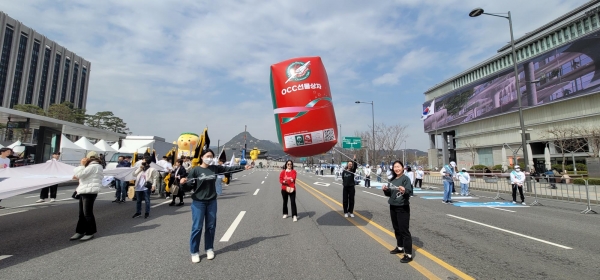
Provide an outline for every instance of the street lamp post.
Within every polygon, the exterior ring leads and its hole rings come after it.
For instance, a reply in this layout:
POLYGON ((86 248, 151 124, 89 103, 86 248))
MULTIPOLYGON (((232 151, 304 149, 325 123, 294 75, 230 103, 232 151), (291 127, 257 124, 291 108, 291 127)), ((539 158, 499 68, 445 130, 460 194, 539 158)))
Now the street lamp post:
MULTIPOLYGON (((470 17, 477 17, 483 14, 493 16, 500 17, 508 19, 509 23, 510 32, 511 40, 512 56, 514 69, 515 81, 515 87, 518 101, 519 117, 521 132, 521 136, 523 155, 525 163, 525 170, 530 171, 528 167, 528 156, 526 144, 526 134, 523 116, 522 109, 522 94, 520 90, 519 83, 518 66, 513 33, 512 20, 510 11, 506 14, 509 16, 504 16, 500 14, 485 13, 482 8, 477 8, 472 10, 469 14, 470 17)), ((530 192, 531 190, 531 186, 530 181, 526 181, 527 185, 527 191, 530 192)))
MULTIPOLYGON (((375 151, 375 136, 374 117, 374 101, 366 102, 357 101, 354 103, 358 104, 360 103, 371 104, 372 106, 372 146, 372 157, 374 161, 375 159, 374 160, 375 155, 374 153, 375 151)), ((367 164, 368 162, 368 151, 367 153, 367 164)))

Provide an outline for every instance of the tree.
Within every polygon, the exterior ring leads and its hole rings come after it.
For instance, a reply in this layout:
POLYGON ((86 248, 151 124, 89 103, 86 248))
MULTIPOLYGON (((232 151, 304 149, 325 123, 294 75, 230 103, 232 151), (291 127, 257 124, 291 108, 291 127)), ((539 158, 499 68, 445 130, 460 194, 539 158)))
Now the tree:
POLYGON ((104 124, 104 128, 115 132, 125 134, 129 134, 129 128, 127 128, 127 125, 121 118, 117 117, 110 117, 104 124))
POLYGON ((465 148, 466 146, 471 156, 472 162, 472 166, 475 165, 475 160, 477 153, 477 147, 478 147, 477 143, 474 143, 469 141, 465 141, 464 144, 465 148))
POLYGON ((381 161, 390 161, 398 158, 397 151, 408 136, 406 132, 407 125, 389 125, 389 126, 384 123, 375 123, 375 151, 371 151, 373 148, 373 131, 370 125, 368 130, 360 132, 358 131, 354 134, 364 140, 362 144, 367 143, 364 147, 369 153, 369 159, 376 164, 381 161))
POLYGON ((104 129, 106 129, 106 123, 110 121, 110 119, 115 116, 112 112, 108 111, 102 111, 92 115, 86 115, 86 117, 85 121, 88 126, 93 127, 104 129))
POLYGON ((63 103, 64 104, 54 104, 50 105, 47 114, 47 116, 53 118, 66 121, 71 121, 72 117, 72 109, 63 103))
POLYGON ((592 157, 600 157, 600 126, 596 125, 595 126, 583 127, 579 127, 579 133, 583 138, 584 145, 588 146, 589 150, 588 155, 592 157))
POLYGON ((549 128, 544 131, 544 138, 550 141, 554 144, 558 151, 562 156, 562 170, 565 170, 566 153, 582 151, 583 146, 581 138, 579 133, 581 129, 576 127, 570 126, 562 126, 560 127, 553 127, 549 128))
POLYGON ((35 105, 29 104, 18 104, 14 106, 13 109, 20 111, 34 114, 39 115, 45 115, 45 113, 43 109, 35 105))

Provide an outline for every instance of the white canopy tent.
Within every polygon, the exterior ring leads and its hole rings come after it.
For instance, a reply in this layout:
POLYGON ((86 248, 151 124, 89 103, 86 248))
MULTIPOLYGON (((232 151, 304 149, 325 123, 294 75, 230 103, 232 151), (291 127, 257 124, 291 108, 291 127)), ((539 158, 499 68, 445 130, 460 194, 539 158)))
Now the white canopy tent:
POLYGON ((152 146, 151 145, 156 141, 152 140, 147 140, 145 141, 140 140, 133 142, 129 142, 123 141, 123 146, 117 151, 124 153, 145 152, 147 148, 152 146))
POLYGON ((90 151, 103 152, 101 149, 93 145, 86 137, 83 137, 74 143, 78 146, 86 150, 86 151, 90 151))
POLYGON ((19 141, 17 141, 12 144, 8 146, 7 147, 12 149, 17 146, 21 146, 22 144, 22 142, 18 140, 19 141))
POLYGON ((60 159, 64 163, 72 165, 78 165, 81 159, 85 157, 86 153, 86 150, 70 141, 65 135, 61 135, 61 139, 60 152, 61 152, 60 159))
POLYGON ((110 161, 113 156, 113 155, 117 153, 117 150, 112 147, 104 140, 101 140, 94 145, 95 146, 103 151, 104 156, 105 154, 106 161, 110 161))
POLYGON ((119 149, 119 144, 120 143, 116 142, 110 147, 112 148, 116 151, 120 150, 119 149))

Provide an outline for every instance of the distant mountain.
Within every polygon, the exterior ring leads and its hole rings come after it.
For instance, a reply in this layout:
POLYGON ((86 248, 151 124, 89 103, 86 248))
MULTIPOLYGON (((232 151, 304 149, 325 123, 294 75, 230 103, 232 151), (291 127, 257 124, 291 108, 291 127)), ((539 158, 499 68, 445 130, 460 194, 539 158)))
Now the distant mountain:
MULTIPOLYGON (((246 146, 248 151, 256 147, 258 149, 267 151, 267 155, 274 155, 284 156, 285 154, 280 144, 267 140, 261 140, 254 137, 248 132, 242 132, 237 135, 227 142, 220 145, 222 150, 224 145, 227 156, 230 156, 232 151, 238 156, 244 147, 244 135, 246 135, 246 146)), ((217 147, 215 146, 210 148, 216 151, 217 147)), ((211 145, 215 143, 211 141, 211 145)))

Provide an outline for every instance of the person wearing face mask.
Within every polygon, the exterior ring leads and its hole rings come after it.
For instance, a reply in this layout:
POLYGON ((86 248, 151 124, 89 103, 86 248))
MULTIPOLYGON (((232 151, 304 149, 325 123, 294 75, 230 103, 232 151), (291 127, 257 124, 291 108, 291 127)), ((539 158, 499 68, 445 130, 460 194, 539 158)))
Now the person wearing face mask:
POLYGON ((156 170, 150 166, 151 161, 150 157, 145 157, 139 168, 134 172, 134 176, 136 176, 135 186, 136 198, 136 212, 132 218, 136 218, 141 216, 141 208, 142 200, 146 201, 145 202, 145 214, 144 218, 148 218, 150 211, 150 195, 152 191, 154 191, 159 184, 160 176, 156 170))
POLYGON ((409 229, 410 211, 409 200, 413 191, 413 187, 409 178, 404 173, 404 167, 402 161, 395 161, 393 165, 393 173, 389 185, 387 184, 382 187, 385 195, 389 197, 390 213, 392 223, 397 243, 397 247, 390 251, 390 254, 397 254, 404 253, 404 255, 400 262, 407 263, 413 261, 412 252, 412 238, 409 229))
POLYGON ((222 174, 226 172, 234 172, 241 171, 252 168, 252 165, 240 166, 231 166, 227 167, 218 165, 211 165, 214 159, 214 152, 210 149, 205 149, 199 154, 202 161, 201 165, 192 168, 188 174, 187 178, 180 179, 181 188, 185 191, 191 191, 192 202, 191 206, 192 218, 192 226, 190 240, 190 251, 193 264, 200 262, 199 248, 203 224, 206 228, 205 233, 205 250, 207 255, 207 259, 211 260, 215 258, 214 249, 214 241, 217 213, 217 199, 216 186, 215 182, 218 174, 222 174))

